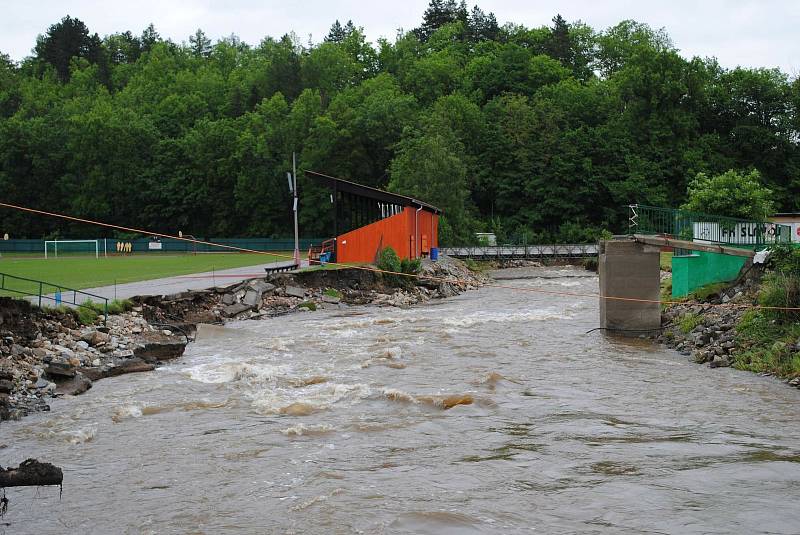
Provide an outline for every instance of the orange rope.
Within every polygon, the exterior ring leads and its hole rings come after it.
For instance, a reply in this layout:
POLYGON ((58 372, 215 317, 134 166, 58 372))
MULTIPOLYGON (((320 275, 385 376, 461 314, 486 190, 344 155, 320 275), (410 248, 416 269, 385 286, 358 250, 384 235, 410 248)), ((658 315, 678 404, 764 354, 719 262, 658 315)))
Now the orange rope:
MULTIPOLYGON (((212 246, 238 252, 267 255, 289 259, 293 259, 293 256, 244 248, 179 236, 172 235, 97 221, 0 202, 1 207, 98 226, 159 237, 179 240, 192 243, 212 246)), ((585 293, 569 292, 512 286, 495 283, 487 283, 486 286, 517 291, 523 291, 558 296, 586 298, 594 298, 630 302, 669 305, 688 304, 680 301, 665 301, 614 296, 605 296, 595 293, 585 293)), ((376 267, 353 265, 331 262, 327 264, 348 268, 433 281, 442 283, 459 284, 465 281, 458 279, 450 279, 428 275, 411 274, 380 269, 376 267)), ((702 306, 789 311, 800 311, 800 307, 780 307, 732 303, 723 303, 713 304, 707 303, 702 306)))

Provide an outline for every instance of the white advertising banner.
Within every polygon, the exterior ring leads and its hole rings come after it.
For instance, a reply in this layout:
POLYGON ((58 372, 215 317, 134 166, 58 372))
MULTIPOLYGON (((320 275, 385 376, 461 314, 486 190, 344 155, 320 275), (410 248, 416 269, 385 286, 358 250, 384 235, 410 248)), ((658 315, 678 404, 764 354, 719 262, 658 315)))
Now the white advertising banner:
POLYGON ((723 243, 749 245, 776 243, 776 234, 779 227, 773 223, 754 223, 746 222, 736 223, 732 227, 715 222, 694 222, 693 227, 693 241, 700 243, 723 243))

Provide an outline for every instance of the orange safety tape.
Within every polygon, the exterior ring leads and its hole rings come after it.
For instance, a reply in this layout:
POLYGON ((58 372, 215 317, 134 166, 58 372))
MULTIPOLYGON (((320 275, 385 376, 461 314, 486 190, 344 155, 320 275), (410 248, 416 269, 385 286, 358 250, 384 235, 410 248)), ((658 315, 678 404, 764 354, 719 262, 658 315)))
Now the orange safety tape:
MULTIPOLYGON (((179 236, 96 221, 58 213, 41 210, 0 202, 1 207, 98 226, 165 238, 212 246, 234 251, 293 259, 293 256, 244 248, 179 236)), ((567 297, 594 298, 630 302, 669 305, 688 304, 680 301, 666 301, 614 296, 604 296, 597 293, 583 293, 569 292, 512 286, 494 283, 486 283, 485 286, 520 291, 567 297)), ((460 279, 451 279, 427 275, 411 274, 380 269, 375 267, 329 262, 328 265, 332 265, 361 270, 445 283, 460 284, 466 282, 460 279)), ((745 308, 767 310, 792 311, 800 311, 800 307, 781 307, 734 303, 720 303, 716 304, 706 303, 702 306, 733 308, 745 308)))

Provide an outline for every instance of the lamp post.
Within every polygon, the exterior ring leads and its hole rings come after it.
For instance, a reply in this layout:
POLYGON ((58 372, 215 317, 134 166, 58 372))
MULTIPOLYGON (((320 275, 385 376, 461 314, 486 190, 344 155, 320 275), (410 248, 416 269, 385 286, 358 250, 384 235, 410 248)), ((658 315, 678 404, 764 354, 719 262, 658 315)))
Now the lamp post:
POLYGON ((294 228, 295 244, 293 258, 296 265, 300 266, 299 240, 298 223, 298 194, 297 187, 296 164, 296 156, 293 151, 292 160, 292 172, 287 174, 290 192, 293 194, 293 206, 294 228))

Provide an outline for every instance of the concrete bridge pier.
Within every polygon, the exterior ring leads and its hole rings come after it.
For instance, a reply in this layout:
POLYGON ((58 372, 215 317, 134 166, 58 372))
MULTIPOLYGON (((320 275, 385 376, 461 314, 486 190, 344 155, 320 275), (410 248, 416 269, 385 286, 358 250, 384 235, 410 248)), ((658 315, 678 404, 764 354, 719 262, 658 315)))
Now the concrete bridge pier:
POLYGON ((660 292, 660 247, 643 244, 633 240, 609 240, 601 242, 600 246, 598 264, 600 291, 600 326, 608 330, 630 331, 633 335, 638 331, 657 330, 661 325, 660 292), (654 302, 641 302, 605 298, 606 296, 653 301, 654 302))

